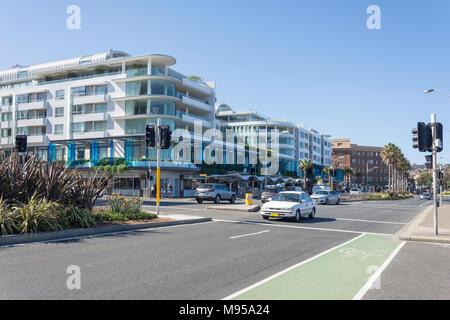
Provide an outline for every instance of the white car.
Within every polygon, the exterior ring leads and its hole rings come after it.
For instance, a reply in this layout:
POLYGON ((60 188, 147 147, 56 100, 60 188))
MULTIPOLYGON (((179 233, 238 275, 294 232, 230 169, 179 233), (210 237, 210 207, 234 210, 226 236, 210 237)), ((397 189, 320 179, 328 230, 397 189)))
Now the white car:
POLYGON ((260 212, 260 213, 264 219, 275 218, 286 218, 293 219, 298 222, 304 217, 314 218, 317 211, 317 205, 315 201, 311 199, 307 193, 294 191, 290 192, 280 192, 268 203, 264 204, 260 212))
POLYGON ((354 188, 350 190, 350 195, 356 195, 361 196, 362 194, 361 190, 356 188, 354 188))

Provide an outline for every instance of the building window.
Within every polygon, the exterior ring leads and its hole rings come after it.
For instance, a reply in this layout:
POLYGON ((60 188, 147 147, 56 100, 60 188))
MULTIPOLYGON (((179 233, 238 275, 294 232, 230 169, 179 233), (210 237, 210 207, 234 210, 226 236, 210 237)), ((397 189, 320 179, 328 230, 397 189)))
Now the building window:
POLYGON ((12 129, 2 129, 1 132, 1 136, 2 138, 6 138, 11 137, 12 133, 12 129))
POLYGON ((64 125, 62 124, 58 124, 60 125, 55 125, 55 135, 62 135, 64 132, 64 125))
POLYGON ((55 108, 55 117, 64 117, 64 108, 62 107, 57 107, 59 108, 55 108))
POLYGON ((65 97, 65 90, 57 90, 55 94, 55 99, 59 100, 63 100, 65 97))

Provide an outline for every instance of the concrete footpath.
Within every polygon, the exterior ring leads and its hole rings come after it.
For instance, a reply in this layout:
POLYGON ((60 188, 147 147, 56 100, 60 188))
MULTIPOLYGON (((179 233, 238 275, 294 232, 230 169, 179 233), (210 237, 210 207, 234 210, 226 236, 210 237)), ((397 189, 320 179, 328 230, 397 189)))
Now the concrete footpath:
POLYGON ((134 224, 112 224, 102 225, 95 228, 81 229, 73 229, 51 232, 43 232, 32 234, 23 234, 7 236, 0 236, 0 246, 8 246, 22 244, 41 242, 46 242, 70 240, 81 238, 104 236, 113 234, 137 231, 147 229, 172 226, 188 224, 203 223, 212 221, 211 218, 198 217, 178 214, 165 214, 163 215, 159 215, 159 218, 164 218, 171 219, 171 221, 150 222, 134 224))
POLYGON ((444 203, 438 210, 438 227, 439 235, 434 235, 434 213, 433 206, 428 207, 395 235, 401 240, 408 241, 430 242, 437 243, 450 243, 450 204, 444 203))

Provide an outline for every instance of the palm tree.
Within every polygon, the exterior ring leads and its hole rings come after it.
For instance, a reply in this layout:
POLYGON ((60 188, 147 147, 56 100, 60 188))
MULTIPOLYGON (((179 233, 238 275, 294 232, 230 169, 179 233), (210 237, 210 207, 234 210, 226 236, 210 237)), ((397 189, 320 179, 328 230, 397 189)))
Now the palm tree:
POLYGON ((306 178, 307 180, 306 174, 308 169, 313 167, 313 165, 312 160, 301 160, 299 166, 298 165, 298 170, 302 170, 304 177, 304 182, 303 187, 305 191, 306 189, 306 178))
POLYGON ((348 177, 348 183, 351 183, 352 177, 353 176, 355 175, 355 171, 351 168, 346 168, 344 171, 344 175, 348 177))
POLYGON ((395 145, 391 143, 390 143, 383 147, 383 148, 380 154, 383 161, 388 167, 389 171, 388 186, 389 184, 389 191, 392 191, 393 187, 393 178, 392 180, 393 174, 393 169, 395 154, 395 145))

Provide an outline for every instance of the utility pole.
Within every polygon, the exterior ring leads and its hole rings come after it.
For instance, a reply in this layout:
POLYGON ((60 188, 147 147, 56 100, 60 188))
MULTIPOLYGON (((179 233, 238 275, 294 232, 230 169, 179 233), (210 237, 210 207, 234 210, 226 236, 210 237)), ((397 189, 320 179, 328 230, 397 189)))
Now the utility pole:
POLYGON ((432 113, 431 116, 432 138, 432 155, 433 177, 433 190, 434 212, 434 229, 435 235, 438 235, 438 219, 437 196, 437 149, 438 147, 436 139, 436 114, 432 113))

